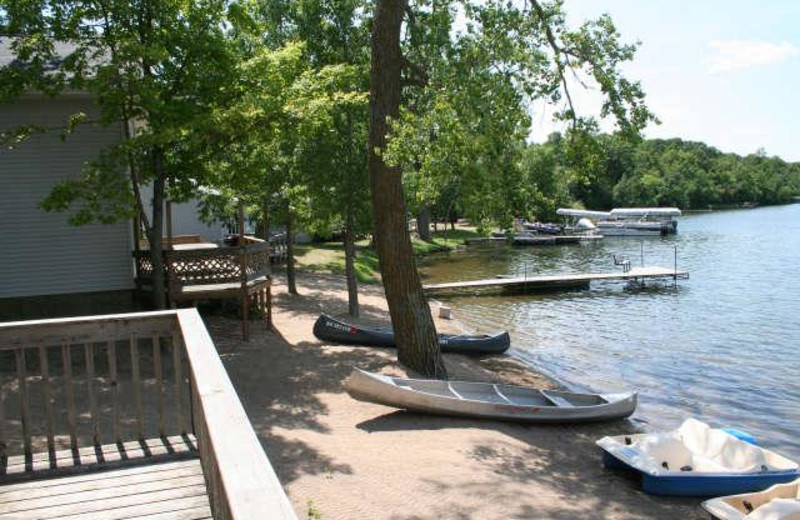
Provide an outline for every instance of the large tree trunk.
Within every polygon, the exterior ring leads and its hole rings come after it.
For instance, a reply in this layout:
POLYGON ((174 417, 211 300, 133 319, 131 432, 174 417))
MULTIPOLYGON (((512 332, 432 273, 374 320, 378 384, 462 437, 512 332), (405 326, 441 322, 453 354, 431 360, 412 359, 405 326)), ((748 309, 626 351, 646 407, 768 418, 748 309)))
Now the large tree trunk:
POLYGON ((348 305, 349 315, 353 317, 358 317, 359 313, 358 288, 355 267, 356 252, 355 247, 354 219, 352 207, 348 207, 345 228, 344 240, 345 262, 345 267, 348 295, 348 305))
POLYGON ((405 221, 406 209, 400 171, 385 164, 376 150, 383 151, 386 145, 387 116, 398 117, 401 96, 401 70, 404 62, 400 47, 400 33, 402 20, 407 4, 407 0, 379 0, 374 15, 372 33, 372 56, 370 90, 369 164, 371 195, 382 278, 397 343, 399 362, 427 377, 443 378, 447 376, 429 307, 422 290, 405 221))
POLYGON ((417 228, 420 239, 427 242, 432 242, 431 227, 431 210, 429 206, 425 206, 417 215, 417 228))
POLYGON ((262 237, 265 241, 269 242, 271 238, 270 208, 269 199, 268 197, 262 197, 262 237))
POLYGON ((158 310, 166 308, 166 300, 165 295, 166 283, 165 268, 162 243, 163 233, 164 206, 166 179, 163 151, 157 148, 152 155, 153 165, 155 173, 155 179, 153 183, 152 216, 152 225, 149 230, 149 240, 151 259, 153 267, 152 289, 153 307, 158 310))
POLYGON ((288 292, 291 294, 298 294, 296 287, 294 257, 294 241, 293 214, 290 204, 287 204, 286 238, 287 253, 286 266, 287 284, 288 292))

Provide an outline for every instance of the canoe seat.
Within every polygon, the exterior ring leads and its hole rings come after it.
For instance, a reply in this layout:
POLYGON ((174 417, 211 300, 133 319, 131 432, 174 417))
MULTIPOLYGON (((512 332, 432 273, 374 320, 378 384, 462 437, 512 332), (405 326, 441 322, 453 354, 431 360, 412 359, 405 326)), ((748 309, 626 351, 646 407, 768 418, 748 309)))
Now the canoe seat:
POLYGON ((554 404, 559 407, 566 408, 570 408, 575 406, 571 402, 561 396, 555 395, 543 390, 542 394, 554 404))

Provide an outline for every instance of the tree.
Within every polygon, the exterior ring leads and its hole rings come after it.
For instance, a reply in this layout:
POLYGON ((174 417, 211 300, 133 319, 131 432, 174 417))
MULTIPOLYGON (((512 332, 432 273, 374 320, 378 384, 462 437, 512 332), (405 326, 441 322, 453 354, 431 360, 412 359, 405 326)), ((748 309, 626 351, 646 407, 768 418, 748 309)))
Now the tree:
MULTIPOLYGON (((606 16, 572 31, 566 25, 560 2, 545 3, 533 0, 522 7, 499 1, 463 4, 467 31, 453 34, 449 25, 438 36, 456 40, 437 53, 422 53, 422 58, 436 56, 431 63, 413 63, 411 51, 401 49, 401 30, 404 13, 409 13, 409 27, 414 25, 419 13, 431 13, 442 6, 440 2, 410 8, 405 0, 379 0, 373 17, 370 115, 370 177, 379 256, 392 321, 396 331, 400 361, 425 375, 439 377, 445 374, 428 306, 421 289, 404 220, 406 209, 399 165, 419 162, 420 153, 405 154, 386 145, 389 130, 393 136, 417 136, 407 141, 418 143, 443 142, 467 146, 460 148, 474 153, 473 143, 481 143, 476 155, 467 152, 474 176, 458 172, 463 186, 471 182, 480 187, 465 194, 502 193, 506 200, 515 196, 510 189, 518 175, 515 151, 502 142, 505 136, 524 135, 525 121, 519 110, 525 100, 544 99, 557 103, 566 98, 566 104, 558 117, 572 122, 572 134, 593 127, 591 119, 577 117, 566 76, 569 69, 590 77, 606 97, 600 115, 614 117, 622 134, 635 136, 653 117, 643 102, 643 94, 638 84, 621 77, 618 64, 632 58, 636 46, 621 44, 613 22, 606 16), (428 121, 430 110, 401 110, 403 85, 428 89, 424 96, 442 115, 428 121), (474 111, 463 125, 461 116, 465 107, 474 111), (465 72, 459 77, 457 63, 465 72), (473 122, 479 125, 477 130, 468 125, 473 122), (504 137, 493 139, 495 133, 504 137)), ((412 26, 405 33, 414 35, 412 26)))
POLYGON ((287 0, 256 3, 255 16, 265 27, 264 39, 270 47, 281 46, 292 40, 304 41, 305 55, 312 70, 320 72, 319 80, 329 82, 326 88, 320 82, 316 88, 297 93, 302 97, 316 91, 321 97, 296 104, 306 108, 300 137, 303 141, 297 150, 295 174, 306 189, 304 209, 297 214, 311 230, 339 226, 344 232, 345 267, 350 315, 358 315, 358 297, 355 264, 356 257, 355 238, 358 233, 371 231, 366 180, 366 134, 367 118, 364 92, 368 89, 369 31, 368 19, 371 4, 370 0, 306 0, 302 2, 287 0))
MULTIPOLYGON (((57 185, 43 203, 44 209, 57 210, 79 207, 70 221, 77 225, 93 221, 111 222, 140 213, 146 228, 154 270, 154 307, 165 307, 162 238, 164 198, 185 199, 202 180, 203 169, 198 157, 213 129, 209 116, 215 106, 226 101, 225 85, 232 76, 235 58, 226 35, 228 1, 220 0, 187 3, 175 0, 107 1, 102 2, 62 0, 43 2, 5 0, 1 6, 5 12, 0 33, 11 34, 17 63, 0 71, 0 93, 4 102, 33 89, 55 95, 67 90, 87 91, 95 96, 101 113, 95 121, 83 114, 74 114, 63 128, 67 133, 78 124, 123 125, 127 140, 107 150, 84 170, 82 178, 57 185), (153 185, 152 218, 148 220, 140 190, 143 184, 153 185), (119 173, 127 166, 130 173, 128 180, 119 173)), ((45 129, 30 127, 13 132, 15 140, 45 129)))
POLYGON ((390 118, 398 118, 402 88, 402 71, 405 62, 400 48, 400 31, 407 4, 406 0, 378 0, 374 14, 372 36, 372 61, 370 79, 369 167, 372 207, 375 221, 376 241, 384 286, 398 348, 398 358, 400 362, 426 376, 443 378, 447 376, 428 303, 423 293, 413 256, 413 252, 405 221, 406 209, 400 168, 387 165, 381 154, 386 149, 390 118))

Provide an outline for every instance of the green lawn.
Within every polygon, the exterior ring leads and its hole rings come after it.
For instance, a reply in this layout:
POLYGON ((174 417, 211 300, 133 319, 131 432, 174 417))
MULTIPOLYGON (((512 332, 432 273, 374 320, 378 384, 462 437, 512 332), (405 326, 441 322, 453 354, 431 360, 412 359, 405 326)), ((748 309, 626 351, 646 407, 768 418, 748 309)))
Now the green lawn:
MULTIPOLYGON (((299 244, 295 246, 295 255, 298 269, 319 273, 344 275, 345 269, 345 263, 343 246, 341 242, 327 242, 311 244, 299 244)), ((415 255, 423 255, 435 252, 445 251, 464 244, 466 239, 482 236, 474 230, 458 228, 454 230, 440 231, 434 234, 432 242, 428 243, 415 238, 411 241, 415 255)), ((370 248, 368 240, 363 240, 356 243, 357 256, 356 265, 356 275, 359 283, 379 283, 379 263, 376 251, 370 248)))

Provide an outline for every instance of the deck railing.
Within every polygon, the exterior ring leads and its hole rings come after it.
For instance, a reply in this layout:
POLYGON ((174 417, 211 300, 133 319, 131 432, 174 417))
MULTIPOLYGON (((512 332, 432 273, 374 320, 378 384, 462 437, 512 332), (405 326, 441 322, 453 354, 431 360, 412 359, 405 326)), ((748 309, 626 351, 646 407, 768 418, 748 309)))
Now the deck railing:
POLYGON ((34 470, 38 460, 54 468, 56 450, 66 449, 77 455, 84 447, 97 451, 104 442, 125 445, 128 440, 143 444, 150 435, 166 440, 171 435, 195 435, 215 520, 239 520, 255 518, 295 519, 294 512, 255 434, 199 314, 193 309, 171 311, 6 323, 0 325, 0 455, 3 463, 20 454, 34 470), (38 450, 50 454, 42 458, 35 454, 38 450))

